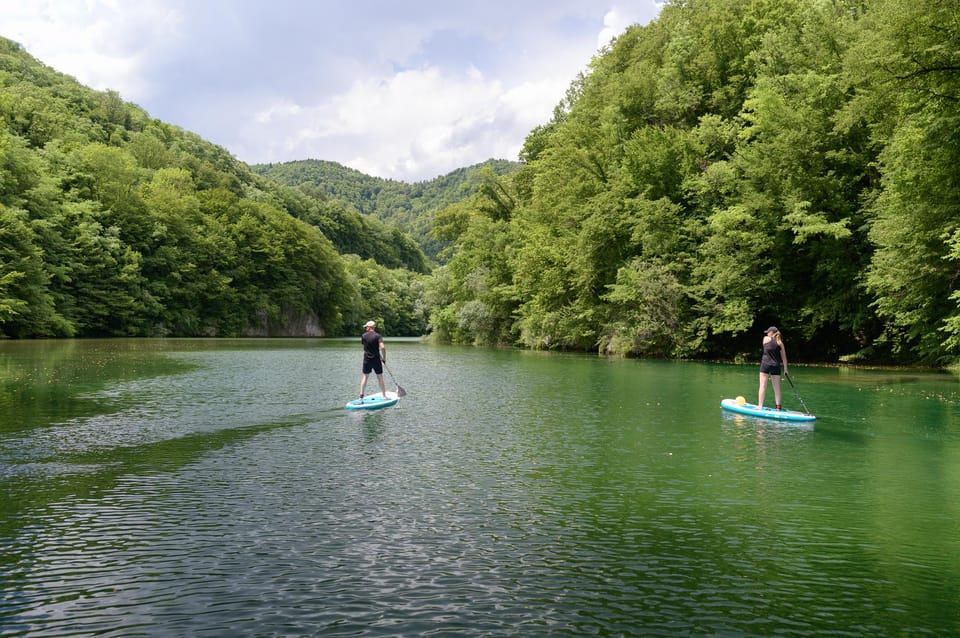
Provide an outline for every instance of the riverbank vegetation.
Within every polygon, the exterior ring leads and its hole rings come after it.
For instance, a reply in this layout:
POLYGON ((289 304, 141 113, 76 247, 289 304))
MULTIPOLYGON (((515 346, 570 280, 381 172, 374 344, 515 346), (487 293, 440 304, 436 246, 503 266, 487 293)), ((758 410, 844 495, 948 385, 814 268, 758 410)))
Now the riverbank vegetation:
POLYGON ((656 21, 629 29, 591 63, 549 121, 528 135, 522 154, 525 165, 516 176, 438 214, 434 232, 454 242, 447 262, 433 274, 428 289, 434 335, 454 341, 587 350, 642 356, 731 356, 756 350, 763 328, 776 323, 808 360, 874 360, 944 364, 960 355, 960 227, 960 135, 960 5, 954 0, 907 4, 894 0, 699 0, 667 3, 656 21))
POLYGON ((529 132, 517 164, 497 163, 429 184, 388 183, 324 161, 250 167, 196 136, 152 118, 114 93, 92 91, 38 63, 12 42, 0 41, 0 334, 8 337, 126 335, 353 334, 364 319, 377 317, 391 334, 423 334, 441 341, 575 350, 648 357, 733 357, 757 351, 762 329, 776 323, 800 359, 872 361, 947 365, 960 359, 960 89, 960 4, 955 0, 908 3, 893 0, 674 0, 649 25, 631 27, 594 58, 546 122, 529 132))
POLYGON ((391 318, 393 334, 422 334, 426 327, 424 313, 415 301, 430 263, 413 238, 336 200, 311 196, 264 178, 216 146, 188 132, 155 119, 114 92, 95 92, 33 59, 14 42, 0 40, 0 334, 7 337, 264 335, 356 333, 365 317, 391 318), (384 281, 390 283, 389 295, 379 294, 384 281))

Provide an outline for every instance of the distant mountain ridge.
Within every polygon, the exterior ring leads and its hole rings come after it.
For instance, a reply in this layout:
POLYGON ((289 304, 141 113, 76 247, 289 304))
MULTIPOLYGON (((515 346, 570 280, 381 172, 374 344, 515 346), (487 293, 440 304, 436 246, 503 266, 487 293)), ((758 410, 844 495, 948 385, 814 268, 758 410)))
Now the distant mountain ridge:
POLYGON ((254 172, 287 186, 298 187, 311 196, 334 200, 351 206, 359 212, 394 226, 413 237, 428 256, 435 259, 444 246, 430 235, 433 213, 473 195, 483 180, 483 176, 492 173, 498 176, 513 174, 522 166, 521 162, 494 159, 458 169, 435 179, 413 183, 371 176, 333 161, 310 159, 289 162, 251 165, 254 172))

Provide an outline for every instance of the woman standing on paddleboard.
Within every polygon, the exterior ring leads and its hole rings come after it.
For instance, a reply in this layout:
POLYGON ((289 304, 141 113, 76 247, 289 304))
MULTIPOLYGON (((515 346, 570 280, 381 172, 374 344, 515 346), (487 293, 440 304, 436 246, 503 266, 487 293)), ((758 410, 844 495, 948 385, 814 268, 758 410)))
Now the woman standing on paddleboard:
POLYGON ((759 379, 760 383, 757 406, 762 409, 765 397, 767 382, 768 378, 773 385, 775 397, 775 406, 776 410, 781 410, 781 374, 787 374, 787 357, 781 335, 777 327, 771 326, 765 332, 762 344, 763 350, 761 361, 759 379))

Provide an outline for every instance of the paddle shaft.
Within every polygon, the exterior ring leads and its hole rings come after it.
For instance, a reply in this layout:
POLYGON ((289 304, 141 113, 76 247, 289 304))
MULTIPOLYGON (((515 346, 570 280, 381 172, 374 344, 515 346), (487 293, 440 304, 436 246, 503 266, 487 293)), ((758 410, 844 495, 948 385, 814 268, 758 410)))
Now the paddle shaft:
POLYGON ((398 397, 402 397, 406 396, 407 392, 401 387, 394 377, 388 366, 386 365, 386 361, 383 361, 383 365, 397 389, 397 393, 398 397))
POLYGON ((788 381, 791 386, 796 397, 799 401, 805 410, 806 414, 811 414, 805 403, 800 396, 789 374, 785 373, 784 375, 788 381))

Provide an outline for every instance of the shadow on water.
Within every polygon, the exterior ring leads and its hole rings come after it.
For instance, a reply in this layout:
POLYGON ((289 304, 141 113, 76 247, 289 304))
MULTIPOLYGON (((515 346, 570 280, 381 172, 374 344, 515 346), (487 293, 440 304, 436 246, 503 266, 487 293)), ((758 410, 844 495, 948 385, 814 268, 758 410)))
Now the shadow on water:
POLYGON ((167 357, 162 349, 138 347, 141 342, 66 341, 6 342, 0 348, 0 434, 4 435, 33 429, 56 421, 59 415, 66 414, 76 418, 108 413, 121 409, 123 398, 103 391, 116 383, 128 379, 157 377, 187 372, 196 366, 167 357))
POLYGON ((5 492, 1 505, 2 529, 5 536, 15 535, 18 528, 31 524, 25 512, 45 507, 68 496, 72 498, 95 499, 97 495, 114 488, 123 476, 175 472, 200 458, 229 446, 240 444, 262 434, 281 428, 304 426, 314 418, 302 417, 283 422, 219 430, 208 433, 196 433, 182 437, 134 447, 111 448, 98 451, 60 454, 48 459, 34 459, 27 463, 8 465, 0 475, 0 484, 5 492))

